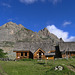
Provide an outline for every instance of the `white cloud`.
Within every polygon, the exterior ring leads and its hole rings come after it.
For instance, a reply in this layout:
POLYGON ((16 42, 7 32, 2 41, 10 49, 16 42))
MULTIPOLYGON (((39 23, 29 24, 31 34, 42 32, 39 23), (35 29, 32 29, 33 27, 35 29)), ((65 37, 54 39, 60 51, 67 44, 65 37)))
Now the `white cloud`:
POLYGON ((55 4, 62 1, 63 0, 18 0, 21 2, 27 4, 31 4, 39 1, 42 2, 46 2, 47 1, 52 3, 55 4))
POLYGON ((61 0, 48 0, 54 4, 58 4, 56 3, 63 1, 61 0))
POLYGON ((75 36, 71 36, 70 38, 65 41, 74 41, 75 43, 75 36))
POLYGON ((20 2, 28 4, 31 4, 39 0, 20 0, 20 2))
POLYGON ((59 29, 54 25, 49 25, 48 27, 47 25, 47 30, 48 28, 49 32, 54 34, 59 38, 61 38, 65 41, 75 41, 75 36, 70 36, 70 38, 67 37, 69 37, 69 33, 67 32, 62 31, 64 30, 59 29))
POLYGON ((67 21, 63 23, 63 26, 66 26, 72 24, 72 22, 67 21))
POLYGON ((2 7, 3 6, 10 8, 12 6, 10 4, 6 3, 2 3, 2 7))

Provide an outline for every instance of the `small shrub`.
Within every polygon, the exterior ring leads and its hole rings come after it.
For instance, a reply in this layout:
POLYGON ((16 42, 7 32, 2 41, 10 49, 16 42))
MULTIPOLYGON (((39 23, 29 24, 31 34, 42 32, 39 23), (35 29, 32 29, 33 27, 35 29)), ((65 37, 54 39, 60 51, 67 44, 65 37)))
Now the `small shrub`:
POLYGON ((75 58, 75 56, 72 56, 72 58, 75 58))
POLYGON ((0 49, 0 58, 4 58, 8 56, 5 55, 8 53, 4 53, 2 49, 0 49))

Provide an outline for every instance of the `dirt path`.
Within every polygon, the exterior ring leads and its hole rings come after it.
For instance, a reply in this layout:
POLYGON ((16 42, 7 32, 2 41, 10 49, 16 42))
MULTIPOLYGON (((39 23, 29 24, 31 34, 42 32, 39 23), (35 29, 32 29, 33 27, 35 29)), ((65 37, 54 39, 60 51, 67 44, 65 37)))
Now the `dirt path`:
POLYGON ((70 65, 68 66, 67 67, 67 68, 74 72, 75 72, 75 68, 71 65, 70 65))
POLYGON ((3 69, 0 63, 0 75, 8 75, 3 69))

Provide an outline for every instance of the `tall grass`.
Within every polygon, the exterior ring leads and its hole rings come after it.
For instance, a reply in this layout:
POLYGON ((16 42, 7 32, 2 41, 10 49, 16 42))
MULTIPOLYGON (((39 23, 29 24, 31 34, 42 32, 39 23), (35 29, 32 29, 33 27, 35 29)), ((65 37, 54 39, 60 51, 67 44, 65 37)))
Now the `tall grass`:
POLYGON ((7 73, 7 75, 75 75, 75 73, 69 70, 66 66, 67 65, 74 64, 75 60, 75 59, 71 60, 73 59, 65 60, 67 59, 55 60, 41 60, 43 61, 31 60, 32 59, 28 60, 27 59, 25 60, 26 59, 19 61, 0 61, 0 65, 1 65, 3 71, 7 73), (56 71, 55 72, 54 67, 58 65, 60 65, 64 66, 64 70, 60 71, 56 71))

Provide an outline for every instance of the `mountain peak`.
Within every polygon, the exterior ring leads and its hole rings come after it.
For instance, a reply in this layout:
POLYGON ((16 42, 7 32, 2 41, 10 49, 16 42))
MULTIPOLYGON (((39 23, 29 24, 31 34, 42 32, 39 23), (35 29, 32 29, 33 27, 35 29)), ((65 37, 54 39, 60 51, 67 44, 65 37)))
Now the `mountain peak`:
POLYGON ((45 28, 41 30, 40 31, 48 33, 49 32, 47 28, 45 28))
POLYGON ((48 31, 48 29, 46 28, 42 29, 45 31, 48 31))
POLYGON ((21 24, 17 25, 22 28, 23 27, 25 27, 21 24))
POLYGON ((17 26, 17 24, 12 22, 7 22, 9 23, 6 23, 0 27, 6 28, 4 27, 16 26, 17 26))
POLYGON ((50 34, 50 33, 47 28, 45 28, 43 29, 38 32, 42 32, 48 34, 46 33, 50 34))
POLYGON ((15 24, 11 21, 6 24, 15 24))
POLYGON ((55 42, 59 42, 59 39, 54 35, 49 32, 47 28, 45 28, 41 30, 37 33, 35 33, 32 31, 26 28, 21 24, 17 25, 18 24, 11 22, 9 22, 0 27, 0 33, 1 37, 0 35, 0 40, 5 41, 15 41, 13 42, 20 41, 29 42, 36 41, 34 42, 39 41, 48 41, 52 42, 53 39, 54 41, 55 42))

